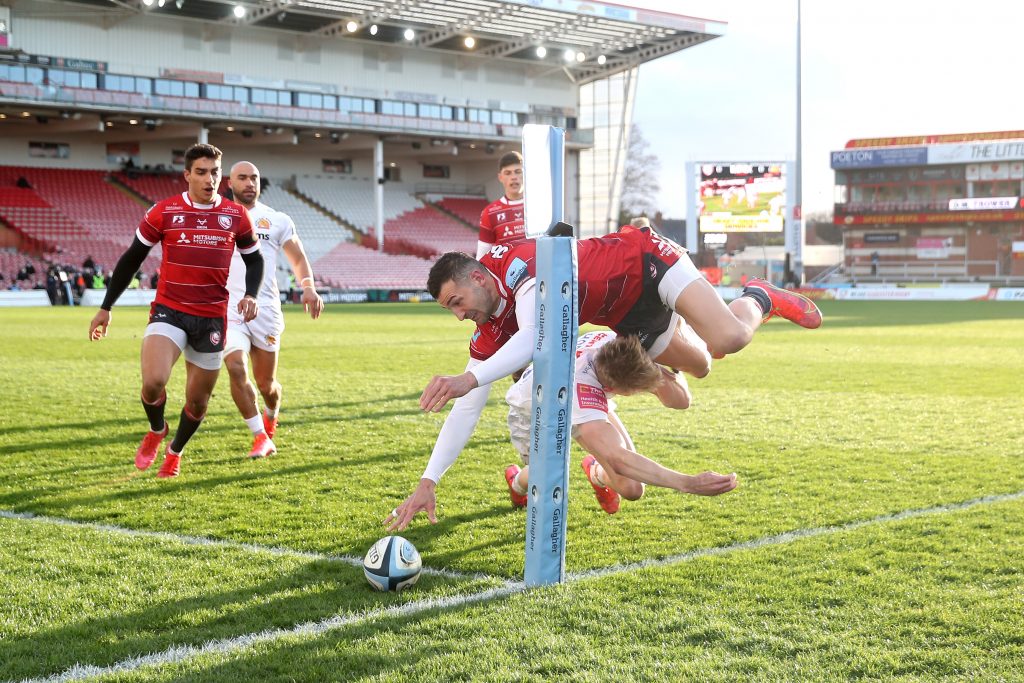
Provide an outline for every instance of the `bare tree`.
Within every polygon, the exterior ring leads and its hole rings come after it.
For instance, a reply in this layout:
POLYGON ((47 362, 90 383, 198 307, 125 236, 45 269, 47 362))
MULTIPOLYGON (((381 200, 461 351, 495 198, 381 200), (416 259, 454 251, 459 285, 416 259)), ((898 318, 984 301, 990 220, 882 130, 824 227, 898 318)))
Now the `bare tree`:
POLYGON ((658 178, 660 171, 660 161, 656 155, 648 150, 650 146, 637 125, 633 123, 631 127, 623 181, 620 215, 620 224, 626 223, 633 217, 641 215, 653 216, 658 212, 656 195, 660 189, 658 178))

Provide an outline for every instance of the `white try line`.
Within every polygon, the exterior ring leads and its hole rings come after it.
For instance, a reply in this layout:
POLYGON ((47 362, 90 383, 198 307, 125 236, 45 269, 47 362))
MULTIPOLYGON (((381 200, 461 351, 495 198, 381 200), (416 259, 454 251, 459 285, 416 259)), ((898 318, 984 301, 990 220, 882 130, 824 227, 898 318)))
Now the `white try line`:
MULTIPOLYGON (((507 597, 527 590, 524 583, 508 581, 505 585, 472 594, 440 598, 428 598, 400 605, 300 624, 288 629, 275 629, 194 645, 175 646, 161 652, 129 658, 108 666, 77 665, 62 673, 42 678, 26 679, 21 683, 65 683, 97 676, 129 672, 144 667, 179 663, 204 654, 226 654, 289 637, 318 636, 343 627, 380 618, 412 616, 433 609, 450 609, 507 597)), ((981 497, 962 502, 899 512, 836 526, 802 529, 720 547, 701 549, 661 559, 619 565, 566 575, 569 582, 574 582, 644 569, 662 567, 703 558, 785 544, 804 539, 847 532, 870 526, 936 514, 960 511, 983 505, 1024 499, 1024 490, 1013 493, 981 497)))
MULTIPOLYGON (((149 538, 190 545, 196 545, 299 558, 332 563, 339 563, 362 568, 363 558, 347 555, 329 555, 275 546, 269 546, 198 536, 134 529, 112 525, 53 517, 26 512, 17 512, 0 510, 0 519, 21 520, 116 534, 133 537, 149 538)), ((422 574, 453 579, 476 580, 504 579, 482 573, 463 573, 452 570, 423 567, 422 574)))

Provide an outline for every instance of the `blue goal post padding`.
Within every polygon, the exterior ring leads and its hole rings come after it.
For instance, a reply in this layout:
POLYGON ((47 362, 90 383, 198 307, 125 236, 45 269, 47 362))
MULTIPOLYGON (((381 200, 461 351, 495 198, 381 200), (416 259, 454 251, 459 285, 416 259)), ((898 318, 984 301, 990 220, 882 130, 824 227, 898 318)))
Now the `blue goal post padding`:
POLYGON ((524 125, 524 179, 527 234, 536 238, 537 336, 534 349, 531 446, 526 528, 525 584, 531 586, 564 582, 572 398, 576 340, 578 331, 577 309, 576 244, 574 238, 545 236, 557 230, 563 219, 564 155, 564 131, 551 126, 524 125))

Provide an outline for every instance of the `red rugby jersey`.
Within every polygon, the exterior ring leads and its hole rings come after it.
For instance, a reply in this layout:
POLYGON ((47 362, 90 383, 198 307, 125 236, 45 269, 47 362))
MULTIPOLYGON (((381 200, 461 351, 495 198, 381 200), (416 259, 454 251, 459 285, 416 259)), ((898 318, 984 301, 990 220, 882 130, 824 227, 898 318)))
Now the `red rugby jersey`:
POLYGON ((524 205, 523 199, 515 200, 510 200, 503 196, 490 204, 482 211, 479 221, 479 241, 491 244, 503 244, 525 238, 524 205))
POLYGON ((247 211, 240 205, 216 194, 212 205, 195 205, 185 193, 160 201, 147 211, 137 230, 136 236, 149 247, 161 243, 163 254, 155 303, 192 315, 204 317, 226 317, 228 294, 226 286, 232 254, 236 245, 241 253, 253 253, 259 249, 247 211))
MULTIPOLYGON (((647 228, 639 229, 627 225, 618 233, 577 241, 579 324, 590 323, 614 328, 639 299, 643 291, 645 254, 649 254, 670 265, 675 263, 686 251, 647 228)), ((535 264, 536 248, 535 240, 529 239, 489 250, 480 261, 493 276, 502 302, 497 312, 487 324, 477 327, 470 344, 471 357, 483 361, 494 354, 519 329, 515 314, 515 293, 536 274, 535 264)))

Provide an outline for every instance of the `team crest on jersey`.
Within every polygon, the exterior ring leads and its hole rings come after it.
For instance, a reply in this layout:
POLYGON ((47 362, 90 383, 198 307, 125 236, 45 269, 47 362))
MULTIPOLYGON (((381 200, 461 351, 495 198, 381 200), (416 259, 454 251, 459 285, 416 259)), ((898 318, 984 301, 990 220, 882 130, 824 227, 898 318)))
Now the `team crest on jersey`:
POLYGON ((517 286, 528 274, 528 268, 527 263, 517 256, 510 264, 505 276, 505 283, 508 289, 514 290, 517 286))
POLYGON ((268 218, 262 217, 257 221, 256 228, 264 230, 269 230, 271 226, 271 223, 268 218))
POLYGON ((210 341, 213 346, 219 346, 221 339, 221 333, 218 331, 212 331, 210 334, 210 341))
POLYGON ((225 216, 221 215, 222 216, 218 216, 218 222, 220 226, 225 229, 230 229, 232 224, 232 220, 229 216, 225 216))
POLYGON ((190 241, 184 232, 181 232, 180 235, 179 239, 177 241, 178 244, 188 244, 192 243, 190 241))

